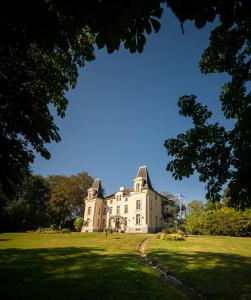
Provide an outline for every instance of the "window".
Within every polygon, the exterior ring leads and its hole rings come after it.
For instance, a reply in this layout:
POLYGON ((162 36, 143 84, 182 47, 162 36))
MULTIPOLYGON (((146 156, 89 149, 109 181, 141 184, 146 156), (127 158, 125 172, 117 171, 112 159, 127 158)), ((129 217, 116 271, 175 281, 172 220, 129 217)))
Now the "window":
POLYGON ((112 207, 110 207, 109 210, 109 214, 112 214, 112 207))
POLYGON ((140 183, 137 183, 136 186, 136 192, 139 192, 140 190, 140 183))
POLYGON ((110 204, 114 203, 113 202, 113 200, 110 200, 110 204))
POLYGON ((106 219, 103 219, 103 226, 107 225, 106 224, 106 219))
POLYGON ((128 200, 127 196, 125 199, 125 202, 129 201, 128 200))
POLYGON ((103 212, 103 214, 106 214, 106 207, 104 207, 103 212))
POLYGON ((125 205, 124 209, 124 213, 128 213, 128 205, 125 205))
POLYGON ((88 207, 88 215, 92 214, 91 213, 91 207, 88 207))
POLYGON ((97 227, 99 227, 99 220, 100 222, 99 218, 97 222, 97 227))
POLYGON ((136 214, 136 225, 139 225, 141 223, 140 214, 136 214))
POLYGON ((127 226, 127 218, 124 218, 124 226, 127 226))
POLYGON ((120 214, 120 206, 117 206, 117 214, 120 214))
POLYGON ((136 200, 136 210, 140 210, 141 208, 141 201, 140 200, 136 200))
POLYGON ((88 217, 87 222, 87 226, 89 226, 90 220, 88 217))

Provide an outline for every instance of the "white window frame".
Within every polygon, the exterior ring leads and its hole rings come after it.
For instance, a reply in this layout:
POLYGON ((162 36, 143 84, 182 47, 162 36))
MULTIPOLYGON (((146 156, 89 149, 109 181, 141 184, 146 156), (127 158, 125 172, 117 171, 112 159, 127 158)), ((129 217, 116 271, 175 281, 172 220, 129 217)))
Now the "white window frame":
POLYGON ((140 214, 136 214, 136 219, 135 217, 136 223, 136 225, 140 225, 141 223, 141 215, 140 214))
POLYGON ((136 210, 141 210, 141 200, 136 200, 136 210))

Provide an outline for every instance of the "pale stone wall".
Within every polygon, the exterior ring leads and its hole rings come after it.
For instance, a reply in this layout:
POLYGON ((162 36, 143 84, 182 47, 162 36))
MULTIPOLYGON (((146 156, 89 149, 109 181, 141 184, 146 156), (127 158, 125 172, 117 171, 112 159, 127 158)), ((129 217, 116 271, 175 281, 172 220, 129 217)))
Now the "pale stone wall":
MULTIPOLYGON (((106 198, 106 199, 92 197, 95 193, 95 189, 91 187, 88 191, 88 195, 85 201, 85 206, 84 219, 85 221, 89 220, 88 226, 83 227, 82 231, 89 231, 89 232, 101 230, 105 228, 118 228, 127 232, 138 232, 151 233, 159 231, 164 223, 162 213, 162 207, 161 202, 162 196, 153 190, 144 186, 145 178, 141 177, 136 177, 133 181, 133 189, 128 192, 124 187, 120 187, 120 190, 111 198, 106 198), (127 211, 125 208, 127 205, 127 211)), ((172 210, 173 208, 165 207, 165 209, 172 210)))

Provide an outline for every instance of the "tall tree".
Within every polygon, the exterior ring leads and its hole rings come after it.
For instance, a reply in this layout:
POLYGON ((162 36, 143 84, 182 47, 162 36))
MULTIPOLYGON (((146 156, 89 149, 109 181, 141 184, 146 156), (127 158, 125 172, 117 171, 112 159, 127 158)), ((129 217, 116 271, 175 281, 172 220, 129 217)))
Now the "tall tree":
POLYGON ((16 193, 13 199, 8 199, 3 207, 2 212, 0 216, 0 227, 4 230, 19 230, 32 229, 36 228, 40 226, 47 226, 50 222, 50 218, 48 212, 48 203, 50 196, 50 188, 48 180, 41 175, 37 175, 29 174, 24 177, 22 184, 20 184, 16 190, 16 193))
MULTIPOLYGON (((78 68, 83 66, 86 62, 94 59, 93 49, 95 44, 100 48, 105 47, 109 53, 120 48, 121 43, 131 52, 142 52, 146 41, 146 36, 153 31, 158 32, 160 28, 159 20, 162 14, 164 3, 170 7, 182 23, 187 20, 194 20, 196 27, 201 28, 209 21, 213 21, 217 15, 222 27, 215 31, 215 49, 222 47, 222 53, 212 51, 210 57, 214 63, 214 55, 222 71, 236 55, 232 51, 236 35, 240 51, 242 49, 238 34, 244 38, 247 50, 243 55, 248 57, 250 19, 251 9, 250 1, 244 0, 209 0, 205 1, 191 0, 97 0, 75 1, 58 0, 18 1, 1 1, 0 8, 0 32, 1 36, 0 49, 0 194, 0 202, 4 202, 7 193, 12 191, 17 182, 21 181, 24 172, 28 171, 29 165, 34 159, 34 150, 48 159, 50 155, 44 144, 60 140, 59 131, 53 119, 49 105, 54 106, 59 116, 63 117, 67 106, 66 91, 76 85, 78 68), (230 57, 228 52, 223 51, 230 49, 230 57), (230 31, 237 28, 237 32, 230 31)), ((244 163, 246 156, 234 146, 233 152, 236 152, 234 167, 238 169, 244 169, 243 173, 234 178, 238 185, 246 173, 244 163)), ((244 118, 233 135, 237 138, 241 133, 242 141, 248 141, 249 133, 245 131, 248 123, 248 112, 243 112, 238 120, 244 118)), ((238 80, 246 81, 236 76, 238 83, 234 82, 230 89, 230 94, 239 95, 243 89, 238 80)), ((210 60, 205 57, 204 69, 208 72, 220 71, 218 67, 210 68, 210 60)), ((247 60, 240 61, 238 68, 249 74, 247 60)), ((225 106, 238 110, 226 96, 225 106)), ((224 71, 236 74, 236 64, 224 71)), ((231 144, 239 143, 233 136, 231 144)), ((233 183, 233 194, 236 191, 233 183)))
POLYGON ((0 186, 1 202, 5 201, 6 195, 14 191, 15 185, 22 180, 24 173, 28 172, 29 165, 34 159, 34 150, 48 160, 50 154, 45 145, 47 143, 60 141, 59 129, 54 122, 50 107, 54 107, 60 118, 64 116, 67 105, 66 91, 76 85, 79 67, 83 67, 86 61, 92 61, 94 57, 94 44, 96 43, 99 48, 106 47, 109 53, 119 48, 121 42, 132 52, 142 52, 145 41, 145 32, 149 34, 152 30, 157 32, 160 26, 158 21, 162 12, 159 1, 152 0, 144 1, 123 0, 117 1, 96 0, 78 1, 39 0, 11 1, 1 1, 0 8, 0 122, 0 186))
POLYGON ((51 195, 49 201, 49 209, 56 224, 61 228, 67 221, 72 220, 83 215, 84 205, 84 199, 87 194, 87 189, 91 186, 93 182, 93 178, 86 173, 83 172, 76 175, 68 176, 49 176, 49 180, 51 185, 51 195))
MULTIPOLYGON (((224 116, 228 119, 232 119, 234 123, 233 130, 227 130, 218 123, 210 124, 209 120, 213 114, 208 109, 197 101, 194 95, 181 97, 178 102, 181 115, 192 119, 194 127, 173 139, 166 139, 165 144, 168 154, 176 158, 167 164, 167 170, 172 172, 173 176, 177 179, 190 176, 196 171, 200 174, 200 180, 207 183, 207 198, 215 201, 220 200, 220 192, 224 184, 228 184, 230 195, 229 204, 237 208, 243 209, 251 206, 251 183, 250 179, 251 167, 251 95, 250 91, 251 69, 251 1, 206 1, 202 4, 192 7, 182 15, 176 6, 184 1, 171 2, 181 20, 194 19, 197 27, 203 27, 211 15, 213 19, 217 13, 220 17, 220 24, 211 33, 209 46, 202 55, 200 62, 200 68, 203 73, 227 73, 232 79, 222 87, 220 99, 224 116)), ((197 1, 190 1, 191 4, 197 1)))

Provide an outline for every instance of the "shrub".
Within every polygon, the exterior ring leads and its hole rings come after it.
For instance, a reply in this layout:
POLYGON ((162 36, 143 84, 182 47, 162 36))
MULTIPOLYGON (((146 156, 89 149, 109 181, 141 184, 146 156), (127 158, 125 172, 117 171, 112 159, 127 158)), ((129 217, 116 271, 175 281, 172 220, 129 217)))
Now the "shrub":
POLYGON ((224 207, 219 208, 201 211, 200 213, 189 213, 185 221, 186 230, 191 234, 206 234, 217 235, 240 236, 251 236, 251 210, 249 209, 242 211, 238 211, 232 208, 224 207))
POLYGON ((48 227, 40 227, 34 232, 44 234, 48 234, 59 233, 59 230, 55 229, 54 229, 51 227, 46 228, 48 227))
POLYGON ((77 217, 74 221, 74 227, 78 233, 79 232, 80 232, 83 226, 84 222, 83 218, 81 217, 77 217))
POLYGON ((68 228, 64 228, 60 231, 62 234, 66 234, 71 233, 70 229, 68 228))
POLYGON ((166 233, 162 232, 157 234, 156 237, 156 239, 165 240, 175 240, 180 241, 185 240, 185 235, 181 230, 181 233, 166 233))
POLYGON ((156 239, 161 239, 161 234, 163 233, 159 232, 156 234, 156 239))
POLYGON ((162 230, 162 233, 167 234, 177 234, 181 235, 185 237, 186 235, 184 231, 180 229, 173 228, 170 228, 162 230))
POLYGON ((163 238, 161 239, 166 240, 172 240, 181 241, 185 240, 185 238, 183 234, 176 233, 172 233, 170 234, 164 234, 163 238))

